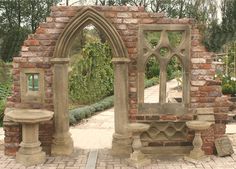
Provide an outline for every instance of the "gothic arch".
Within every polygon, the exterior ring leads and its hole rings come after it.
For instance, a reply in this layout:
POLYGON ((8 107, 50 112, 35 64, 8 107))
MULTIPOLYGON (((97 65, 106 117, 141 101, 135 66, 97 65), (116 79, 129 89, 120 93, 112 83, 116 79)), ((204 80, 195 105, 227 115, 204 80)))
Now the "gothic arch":
POLYGON ((90 24, 90 23, 95 25, 99 30, 103 32, 106 36, 112 49, 113 55, 113 57, 127 57, 128 55, 127 51, 123 42, 119 34, 113 25, 97 11, 91 7, 86 7, 80 11, 70 22, 65 28, 61 34, 57 42, 54 53, 53 57, 56 58, 66 58, 68 55, 69 48, 74 39, 76 34, 83 29, 86 25, 90 24))
MULTIPOLYGON (((81 31, 83 28, 89 24, 93 24, 94 26, 105 34, 112 49, 113 58, 112 61, 114 64, 114 94, 115 98, 114 100, 115 128, 115 132, 113 135, 113 140, 112 149, 116 152, 117 149, 122 149, 122 145, 119 141, 120 139, 122 143, 125 137, 129 142, 130 136, 126 127, 128 123, 128 64, 129 62, 128 53, 124 44, 120 36, 114 26, 105 18, 101 14, 91 7, 84 7, 68 24, 64 29, 57 41, 53 56, 51 62, 53 65, 53 89, 54 111, 54 127, 53 142, 51 152, 54 155, 70 155, 73 151, 73 141, 70 135, 69 129, 68 100, 68 66, 69 58, 68 56, 71 45, 75 38, 77 33, 81 31)), ((125 152, 128 154, 130 153, 131 149, 127 149, 127 145, 123 145, 123 151, 118 151, 122 153, 125 152)))

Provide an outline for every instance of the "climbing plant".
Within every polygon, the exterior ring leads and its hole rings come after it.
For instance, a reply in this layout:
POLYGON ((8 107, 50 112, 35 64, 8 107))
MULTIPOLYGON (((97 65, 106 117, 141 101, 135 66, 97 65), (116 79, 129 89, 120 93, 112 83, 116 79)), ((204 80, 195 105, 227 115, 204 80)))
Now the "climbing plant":
POLYGON ((86 43, 80 54, 71 67, 71 70, 69 80, 69 95, 71 100, 81 104, 85 104, 92 103, 112 94, 113 92, 113 70, 111 60, 111 55, 112 57, 111 50, 107 43, 93 42, 89 42, 91 43, 86 43))

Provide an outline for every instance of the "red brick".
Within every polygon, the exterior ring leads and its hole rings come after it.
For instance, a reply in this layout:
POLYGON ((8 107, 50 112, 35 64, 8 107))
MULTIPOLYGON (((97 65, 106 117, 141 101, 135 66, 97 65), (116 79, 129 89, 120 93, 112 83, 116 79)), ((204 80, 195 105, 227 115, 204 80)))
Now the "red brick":
POLYGON ((40 27, 36 29, 36 34, 45 34, 46 32, 45 28, 40 28, 40 27))
POLYGON ((156 20, 155 19, 147 18, 143 18, 145 19, 141 19, 140 23, 145 24, 157 23, 156 22, 156 20))
MULTIPOLYGON (((40 44, 38 40, 32 39, 33 40, 28 40, 24 41, 24 45, 27 46, 39 46, 40 44)), ((25 51, 27 50, 23 50, 21 51, 25 51)))

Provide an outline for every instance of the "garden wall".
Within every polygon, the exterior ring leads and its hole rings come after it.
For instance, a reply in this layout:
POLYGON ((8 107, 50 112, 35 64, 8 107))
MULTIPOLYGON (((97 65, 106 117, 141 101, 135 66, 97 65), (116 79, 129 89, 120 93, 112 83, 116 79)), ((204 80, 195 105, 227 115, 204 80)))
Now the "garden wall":
MULTIPOLYGON (((162 114, 164 115, 152 116, 139 115, 138 111, 137 94, 137 68, 138 48, 138 42, 139 38, 138 33, 140 24, 169 24, 188 25, 191 30, 191 49, 189 58, 190 74, 190 104, 186 105, 189 110, 200 108, 213 108, 214 112, 215 124, 212 125, 210 129, 204 132, 203 137, 203 148, 207 154, 212 154, 214 150, 214 139, 222 136, 225 132, 225 126, 229 104, 226 97, 222 97, 221 91, 220 82, 214 80, 215 71, 215 67, 212 62, 213 53, 208 52, 201 42, 202 38, 197 26, 192 19, 176 19, 166 18, 164 14, 160 13, 146 13, 142 7, 114 6, 93 6, 92 8, 96 10, 108 20, 116 28, 124 43, 127 49, 130 61, 128 69, 128 90, 129 102, 127 103, 129 107, 129 117, 132 122, 136 121, 141 122, 149 122, 150 120, 165 121, 191 120, 197 117, 193 114, 185 114, 181 116, 162 114)), ((76 6, 55 6, 52 7, 50 16, 46 18, 46 23, 41 23, 34 34, 28 36, 23 45, 19 57, 15 57, 13 63, 13 91, 12 96, 8 98, 7 108, 22 108, 45 109, 54 111, 53 102, 53 75, 51 59, 53 55, 55 46, 62 31, 75 15, 86 7, 76 6), (42 94, 43 98, 42 102, 26 101, 22 101, 21 71, 24 69, 42 69, 44 72, 44 90, 42 94)), ((5 119, 4 125, 5 135, 5 155, 14 155, 18 148, 21 139, 20 130, 20 125, 16 124, 5 119)), ((41 125, 40 130, 40 139, 45 150, 49 154, 52 141, 53 126, 53 122, 51 121, 41 125)), ((190 132, 188 141, 191 142, 193 133, 190 132)))

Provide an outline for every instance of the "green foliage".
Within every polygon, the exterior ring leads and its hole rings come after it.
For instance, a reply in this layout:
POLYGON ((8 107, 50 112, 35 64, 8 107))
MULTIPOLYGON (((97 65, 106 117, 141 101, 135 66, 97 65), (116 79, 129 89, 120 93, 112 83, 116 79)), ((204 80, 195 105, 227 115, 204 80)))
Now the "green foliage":
MULTIPOLYGON (((156 55, 151 55, 153 56, 150 56, 147 63, 146 64, 146 70, 145 75, 147 79, 150 79, 154 77, 159 77, 160 73, 160 66, 158 60, 155 56, 156 55)), ((181 64, 178 59, 176 55, 175 57, 172 58, 168 65, 167 70, 168 79, 179 78, 179 81, 182 76, 182 71, 181 64)), ((155 48, 158 44, 160 39, 161 33, 162 32, 156 31, 149 31, 145 33, 145 38, 151 47, 155 48)), ((172 47, 178 47, 180 44, 182 40, 182 33, 184 32, 178 31, 170 31, 172 32, 168 32, 168 38, 172 47)), ((160 53, 161 57, 166 57, 169 53, 169 48, 165 47, 161 47, 163 48, 160 48, 160 53)))
POLYGON ((170 80, 174 78, 178 78, 176 79, 182 78, 182 66, 177 56, 174 56, 170 61, 167 67, 167 74, 168 80, 170 80))
POLYGON ((102 111, 113 106, 114 102, 113 103, 114 96, 109 96, 102 100, 89 106, 84 106, 86 107, 79 108, 72 110, 69 112, 69 116, 70 120, 69 120, 71 125, 75 124, 81 120, 85 118, 87 118, 91 116, 95 113, 101 111, 102 111))
POLYGON ((160 72, 160 68, 159 64, 156 59, 155 56, 151 56, 153 57, 150 57, 146 65, 146 70, 145 74, 147 79, 150 79, 154 77, 159 77, 160 72))
POLYGON ((9 67, 3 62, 0 59, 0 126, 2 126, 2 124, 4 112, 5 107, 6 99, 11 93, 11 85, 12 83, 10 73, 9 67))
POLYGON ((111 50, 107 44, 98 43, 87 43, 83 49, 82 55, 78 59, 72 66, 72 70, 69 77, 69 94, 71 101, 78 102, 82 104, 86 104, 94 102, 112 94, 113 92, 113 70, 111 62, 111 50))
POLYGON ((20 50, 22 44, 25 39, 30 32, 30 30, 24 27, 23 28, 19 27, 18 29, 12 29, 7 32, 7 34, 3 35, 2 38, 2 44, 0 46, 0 54, 1 58, 5 61, 12 61, 12 57, 18 55, 18 53, 20 50))
POLYGON ((225 94, 233 94, 233 86, 231 84, 227 83, 225 84, 223 84, 222 87, 222 93, 225 94))
POLYGON ((222 23, 219 24, 216 19, 212 21, 209 25, 208 29, 206 31, 205 35, 204 42, 207 48, 211 51, 218 52, 222 49, 223 45, 227 44, 229 42, 235 41, 236 39, 236 1, 234 0, 223 0, 222 3, 222 23))
POLYGON ((146 34, 144 36, 146 40, 149 44, 150 46, 154 48, 155 47, 158 45, 160 39, 161 33, 160 31, 151 31, 149 32, 149 31, 144 33, 146 34))
POLYGON ((35 32, 36 28, 38 27, 39 23, 45 21, 46 16, 49 16, 50 8, 53 4, 58 2, 58 0, 42 0, 38 1, 34 0, 4 0, 0 2, 0 58, 6 61, 11 61, 14 56, 18 55, 20 47, 25 39, 29 33, 35 32))
POLYGON ((228 76, 222 76, 221 80, 222 82, 222 93, 225 94, 236 94, 236 78, 228 76))
POLYGON ((159 79, 157 77, 153 77, 153 78, 145 80, 145 84, 144 82, 145 86, 145 88, 147 88, 158 84, 159 83, 159 79))

